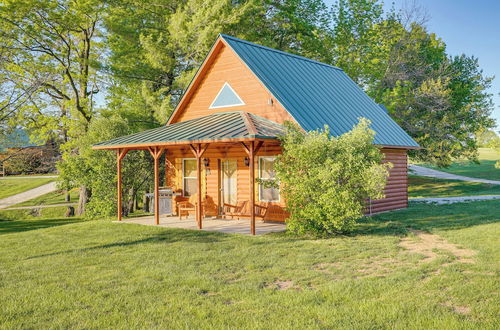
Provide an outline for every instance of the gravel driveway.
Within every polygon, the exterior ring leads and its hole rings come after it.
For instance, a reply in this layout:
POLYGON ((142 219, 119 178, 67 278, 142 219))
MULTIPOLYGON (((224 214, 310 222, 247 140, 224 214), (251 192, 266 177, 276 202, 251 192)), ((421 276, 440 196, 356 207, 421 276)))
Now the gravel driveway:
POLYGON ((51 192, 57 190, 56 182, 51 182, 49 183, 30 190, 8 197, 0 200, 0 209, 3 209, 13 205, 21 203, 38 197, 51 192))

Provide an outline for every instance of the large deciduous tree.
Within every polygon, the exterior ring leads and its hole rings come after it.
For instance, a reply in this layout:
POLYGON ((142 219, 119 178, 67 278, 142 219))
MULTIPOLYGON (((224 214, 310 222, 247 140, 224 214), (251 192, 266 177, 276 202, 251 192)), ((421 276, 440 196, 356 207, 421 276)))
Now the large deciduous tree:
MULTIPOLYGON (((35 135, 61 138, 66 142, 73 136, 78 136, 85 133, 95 113, 93 98, 101 89, 101 85, 96 68, 101 55, 100 33, 102 14, 104 7, 101 1, 93 0, 72 1, 28 0, 6 0, 0 8, 0 38, 5 59, 2 78, 5 86, 17 89, 23 103, 12 103, 16 108, 16 123, 29 128, 35 135)), ((82 213, 87 199, 88 189, 82 185, 78 213, 82 213)))

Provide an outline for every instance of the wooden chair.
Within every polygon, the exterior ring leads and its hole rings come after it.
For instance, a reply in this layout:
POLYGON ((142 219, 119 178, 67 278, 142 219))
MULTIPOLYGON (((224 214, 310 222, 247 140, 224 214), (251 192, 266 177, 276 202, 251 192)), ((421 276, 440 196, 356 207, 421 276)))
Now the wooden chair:
POLYGON ((223 218, 227 220, 227 216, 230 216, 232 220, 236 216, 238 220, 240 218, 239 217, 243 215, 243 212, 245 208, 248 201, 241 201, 237 202, 237 205, 227 204, 229 203, 224 203, 223 208, 223 218))
POLYGON ((289 212, 285 210, 282 206, 269 204, 266 209, 266 211, 263 218, 264 221, 274 221, 283 222, 290 216, 289 212))
POLYGON ((197 194, 192 194, 187 201, 181 201, 177 203, 177 208, 178 212, 179 220, 182 220, 182 216, 186 215, 186 219, 189 215, 189 212, 194 212, 194 214, 196 214, 197 206, 197 194))

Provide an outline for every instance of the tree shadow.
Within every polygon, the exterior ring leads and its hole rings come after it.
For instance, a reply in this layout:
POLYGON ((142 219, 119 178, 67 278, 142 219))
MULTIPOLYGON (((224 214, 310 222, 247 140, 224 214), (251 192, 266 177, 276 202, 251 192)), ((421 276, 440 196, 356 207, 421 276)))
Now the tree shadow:
POLYGON ((45 254, 31 256, 25 259, 33 259, 53 256, 66 254, 77 253, 125 247, 143 244, 169 244, 177 242, 187 242, 200 244, 215 243, 223 241, 230 238, 227 234, 215 232, 210 232, 171 228, 161 228, 166 230, 153 234, 148 237, 140 239, 127 241, 120 241, 97 245, 89 247, 77 249, 72 249, 45 254))
POLYGON ((408 228, 418 229, 427 231, 440 230, 457 230, 485 224, 500 222, 500 201, 475 201, 469 202, 443 205, 420 203, 410 203, 409 208, 380 214, 365 218, 358 225, 351 235, 396 235, 401 236, 406 234, 408 228))
POLYGON ((44 218, 40 219, 13 220, 9 219, 0 219, 0 235, 4 234, 22 232, 41 229, 64 225, 85 221, 79 218, 64 218, 48 219, 44 218))

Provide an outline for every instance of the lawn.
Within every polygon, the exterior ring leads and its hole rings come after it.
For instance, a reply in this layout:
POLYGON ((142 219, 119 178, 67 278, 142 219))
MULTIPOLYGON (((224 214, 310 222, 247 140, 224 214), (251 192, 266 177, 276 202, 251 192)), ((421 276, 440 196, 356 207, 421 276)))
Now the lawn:
POLYGON ((411 205, 411 209, 380 214, 359 224, 352 235, 323 239, 302 239, 283 234, 275 234, 255 237, 170 229, 157 227, 113 223, 109 221, 83 221, 76 219, 53 218, 58 211, 53 209, 44 215, 52 220, 36 219, 15 211, 0 211, 0 219, 20 219, 0 222, 0 328, 295 328, 403 328, 490 329, 497 328, 500 316, 498 291, 500 215, 500 200, 446 205, 411 205), (422 254, 411 252, 401 245, 419 242, 407 228, 427 230, 476 253, 465 262, 448 251, 432 249, 437 258, 425 258, 422 254))
MULTIPOLYGON (((50 205, 66 203, 65 198, 65 192, 58 190, 38 197, 34 199, 21 203, 15 205, 15 207, 22 206, 50 205)), ((79 193, 78 188, 70 191, 71 202, 78 202, 79 193)))
POLYGON ((56 180, 56 178, 17 178, 15 179, 0 179, 0 199, 4 198, 26 191, 56 180))
POLYGON ((454 164, 447 168, 439 168, 424 164, 419 164, 421 165, 438 170, 454 174, 472 177, 479 178, 494 180, 500 180, 500 169, 495 168, 496 161, 500 159, 499 154, 492 149, 488 148, 479 148, 479 156, 480 164, 471 163, 470 161, 466 160, 457 160, 454 164))
POLYGON ((408 190, 410 198, 448 197, 459 196, 497 195, 500 195, 500 185, 496 185, 462 181, 456 180, 439 179, 435 178, 416 176, 409 176, 409 185, 408 190))

